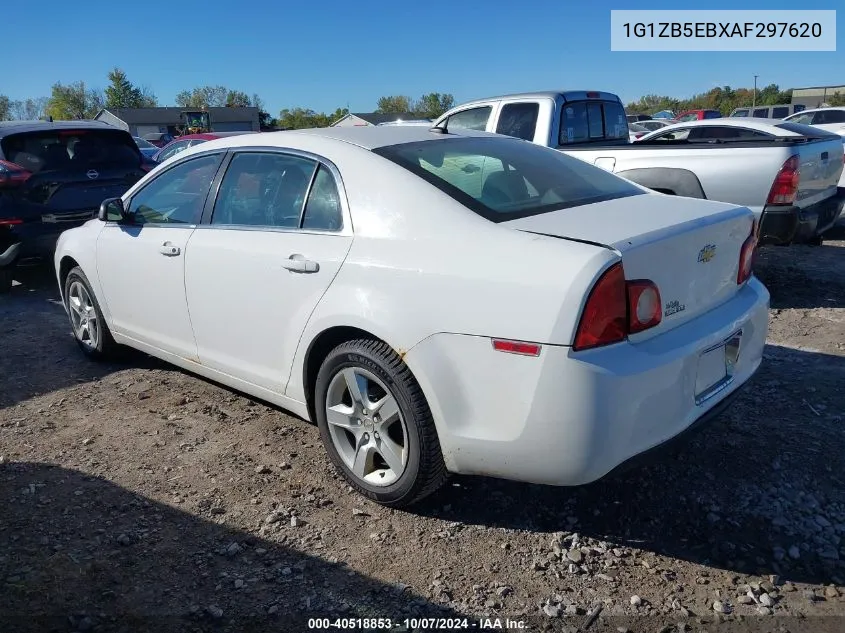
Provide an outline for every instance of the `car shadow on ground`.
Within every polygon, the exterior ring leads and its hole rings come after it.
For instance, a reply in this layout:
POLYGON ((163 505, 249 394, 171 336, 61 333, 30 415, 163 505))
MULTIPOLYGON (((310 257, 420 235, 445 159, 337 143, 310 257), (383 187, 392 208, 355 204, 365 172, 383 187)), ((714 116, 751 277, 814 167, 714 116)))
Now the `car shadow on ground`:
MULTIPOLYGON (((301 553, 270 538, 262 538, 151 500, 104 479, 52 465, 36 463, 9 463, 0 465, 0 588, 0 617, 5 631, 179 631, 218 630, 309 631, 308 617, 382 617, 397 621, 409 616, 458 617, 462 614, 412 593, 406 586, 385 584, 350 570, 347 566, 301 553)), ((286 526, 280 522, 279 532, 284 534, 286 526)))
POLYGON ((759 250, 755 267, 755 274, 769 289, 771 296, 771 308, 779 309, 845 308, 845 247, 825 244, 821 246, 794 245, 787 247, 764 247, 759 250))
POLYGON ((455 485, 411 511, 451 521, 547 533, 566 531, 605 541, 612 547, 635 547, 661 555, 734 572, 761 575, 775 574, 795 582, 828 583, 845 577, 845 449, 842 403, 819 401, 816 389, 845 384, 845 357, 805 352, 767 345, 764 365, 733 407, 677 451, 650 465, 579 488, 557 488, 470 477, 458 478, 455 485), (784 379, 797 382, 792 392, 806 393, 806 399, 798 400, 782 389, 784 379))

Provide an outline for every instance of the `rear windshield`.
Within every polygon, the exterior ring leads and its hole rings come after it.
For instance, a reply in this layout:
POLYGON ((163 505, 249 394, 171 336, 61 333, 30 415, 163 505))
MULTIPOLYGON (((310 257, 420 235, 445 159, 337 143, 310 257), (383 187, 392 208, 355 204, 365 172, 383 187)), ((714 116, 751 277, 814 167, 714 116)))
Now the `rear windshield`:
POLYGON ((0 148, 7 161, 15 163, 32 173, 68 169, 87 169, 93 167, 137 168, 140 163, 140 153, 131 136, 121 131, 81 129, 60 129, 12 134, 0 140, 0 148))
POLYGON ((464 137, 402 144, 376 148, 374 152, 408 169, 478 214, 493 222, 501 222, 567 208, 645 193, 643 190, 609 172, 578 159, 531 143, 507 138, 464 137))
POLYGON ((795 120, 791 120, 787 121, 780 121, 774 126, 810 138, 839 138, 839 135, 820 128, 795 122, 795 120))
POLYGON ((562 108, 559 141, 560 145, 625 139, 629 139, 628 120, 621 103, 612 101, 596 101, 569 102, 564 104, 562 108))

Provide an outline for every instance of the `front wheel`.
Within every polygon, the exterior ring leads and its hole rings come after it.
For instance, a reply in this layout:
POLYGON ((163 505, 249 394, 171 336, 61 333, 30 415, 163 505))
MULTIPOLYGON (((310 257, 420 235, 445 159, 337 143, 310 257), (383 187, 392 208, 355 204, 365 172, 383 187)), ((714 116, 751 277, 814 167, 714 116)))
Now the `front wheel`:
POLYGON ((120 347, 114 340, 106 323, 89 281, 80 267, 75 267, 69 273, 65 281, 64 288, 65 303, 74 337, 81 350, 90 358, 98 360, 104 360, 116 357, 120 347))
POLYGON ((319 371, 315 387, 315 409, 322 440, 332 462, 349 483, 364 496, 389 507, 404 507, 422 499, 442 486, 447 475, 437 434, 428 404, 410 370, 390 346, 380 341, 361 339, 343 343, 329 353, 319 371))

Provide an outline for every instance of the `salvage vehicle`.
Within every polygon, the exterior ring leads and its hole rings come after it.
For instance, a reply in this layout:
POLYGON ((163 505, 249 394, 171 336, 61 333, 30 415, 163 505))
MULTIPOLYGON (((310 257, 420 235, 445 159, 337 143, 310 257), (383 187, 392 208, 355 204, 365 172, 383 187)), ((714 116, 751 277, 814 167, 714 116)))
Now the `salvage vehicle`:
POLYGON ((761 244, 818 243, 841 212, 845 193, 836 186, 843 168, 842 139, 822 130, 785 121, 744 118, 705 119, 673 124, 628 143, 627 123, 619 98, 611 93, 569 91, 522 94, 478 100, 457 106, 440 117, 434 125, 451 131, 471 120, 474 128, 513 136, 565 152, 659 192, 679 196, 711 199, 749 207, 757 217, 761 244))
POLYGON ((767 333, 769 294, 752 271, 756 242, 753 213, 732 204, 663 196, 570 156, 502 135, 407 126, 328 128, 228 137, 187 149, 153 171, 121 197, 103 202, 97 219, 61 235, 55 258, 58 284, 74 337, 83 353, 98 360, 129 346, 284 408, 317 424, 328 457, 350 485, 369 498, 394 508, 411 504, 442 486, 449 473, 477 474, 552 485, 578 485, 594 481, 712 419, 725 409, 760 365, 767 333))
POLYGON ((129 133, 100 122, 73 121, 31 122, 0 122, 0 294, 11 289, 17 264, 29 259, 45 259, 52 262, 53 251, 58 235, 64 230, 78 226, 95 216, 102 200, 122 194, 154 166, 145 158, 129 133))

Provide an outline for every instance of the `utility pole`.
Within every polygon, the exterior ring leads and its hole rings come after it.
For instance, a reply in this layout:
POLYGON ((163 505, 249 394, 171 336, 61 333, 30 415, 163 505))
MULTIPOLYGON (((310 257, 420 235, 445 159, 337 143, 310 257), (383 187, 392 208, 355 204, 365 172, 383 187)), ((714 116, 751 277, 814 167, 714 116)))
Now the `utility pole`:
POLYGON ((754 74, 754 87, 752 101, 752 117, 753 115, 753 110, 756 106, 756 102, 757 84, 758 75, 754 74))

